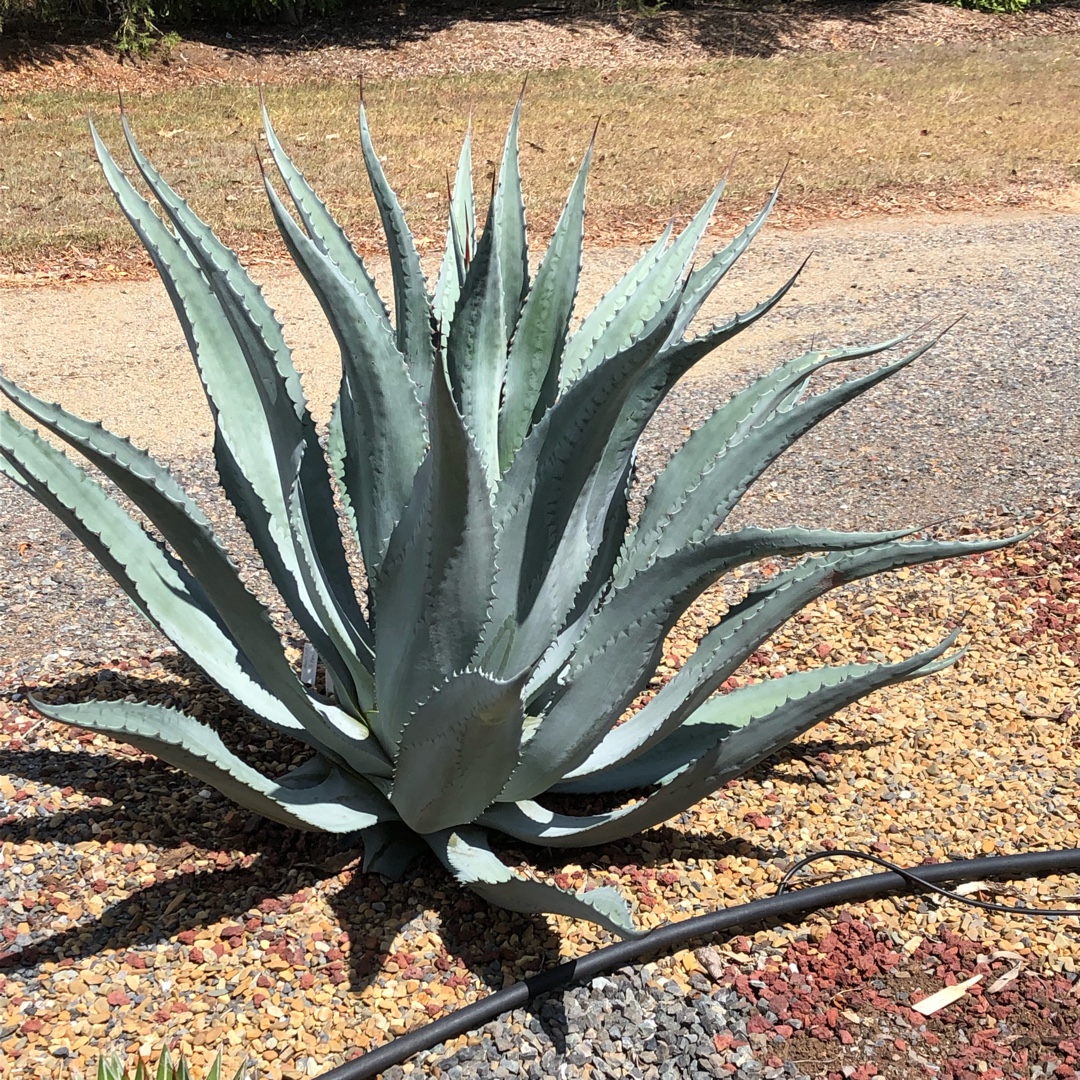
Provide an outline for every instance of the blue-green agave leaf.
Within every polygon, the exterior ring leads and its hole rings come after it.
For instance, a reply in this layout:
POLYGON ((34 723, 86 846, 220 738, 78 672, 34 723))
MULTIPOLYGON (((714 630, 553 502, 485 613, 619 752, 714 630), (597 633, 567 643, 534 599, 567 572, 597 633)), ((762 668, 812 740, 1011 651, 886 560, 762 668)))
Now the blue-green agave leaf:
MULTIPOLYGON (((315 528, 311 533, 293 537, 293 545, 309 548, 343 609, 339 617, 347 624, 361 626, 364 621, 354 600, 327 471, 319 449, 314 422, 309 414, 300 379, 276 316, 235 255, 189 207, 163 179, 138 148, 125 117, 122 121, 128 148, 142 176, 167 213, 178 234, 199 265, 220 306, 258 390, 258 398, 275 451, 278 473, 277 490, 287 498, 294 481, 294 469, 315 528)), ((215 401, 219 430, 221 413, 225 410, 220 393, 215 401)), ((256 399, 243 403, 256 408, 256 399)))
MULTIPOLYGON (((852 680, 864 680, 860 691, 849 683, 821 686, 809 699, 780 704, 771 710, 749 718, 744 727, 734 727, 717 720, 704 752, 689 764, 662 778, 659 792, 607 814, 582 817, 556 814, 532 802, 497 805, 482 817, 481 822, 517 838, 556 847, 581 847, 607 843, 659 824, 713 793, 721 786, 774 753, 837 710, 882 685, 928 675, 948 666, 953 660, 936 660, 949 642, 902 663, 905 673, 878 683, 879 672, 848 676, 852 680)), ((707 723, 709 715, 722 715, 724 696, 710 700, 700 723, 707 723)))
POLYGON ((308 234, 321 252, 331 260, 338 270, 367 302, 384 330, 392 333, 389 313, 372 276, 341 228, 284 150, 271 124, 266 108, 263 103, 262 114, 267 142, 271 155, 308 234))
MULTIPOLYGON (((725 323, 716 325, 707 334, 695 339, 664 346, 636 378, 623 404, 618 422, 612 432, 591 489, 587 515, 590 524, 590 541, 595 544, 599 531, 606 530, 609 519, 622 515, 617 501, 625 497, 624 476, 632 463, 639 439, 661 403, 681 377, 699 360, 750 325, 773 308, 789 290, 798 276, 797 272, 776 293, 746 313, 738 313, 725 323)), ((615 567, 613 562, 606 565, 609 572, 615 567)), ((616 583, 622 583, 624 576, 615 577, 616 583)), ((628 569, 623 563, 619 571, 628 569)))
POLYGON ((861 348, 808 353, 775 369, 719 408, 675 453, 655 481, 615 577, 622 584, 654 559, 700 539, 714 531, 763 470, 804 433, 853 398, 907 366, 924 353, 932 342, 862 377, 843 382, 822 393, 800 402, 808 377, 828 364, 874 355, 894 346, 901 338, 861 348))
POLYGON ((567 344, 563 358, 564 386, 576 380, 642 334, 642 325, 649 321, 686 274, 701 238, 708 225, 725 185, 723 180, 691 222, 668 248, 660 254, 643 278, 610 310, 598 322, 590 323, 592 316, 588 316, 567 344))
POLYGON ((749 529, 713 537, 657 562, 622 588, 612 591, 580 637, 560 691, 522 751, 521 763, 503 794, 503 802, 535 797, 581 764, 651 678, 660 657, 664 639, 686 608, 724 573, 740 565, 769 556, 793 556, 816 550, 841 551, 865 548, 906 534, 900 533, 843 533, 826 530, 777 530, 749 529))
POLYGON ((510 348, 506 375, 505 396, 500 415, 499 442, 501 472, 506 471, 531 428, 554 403, 559 390, 561 363, 578 286, 583 244, 586 180, 594 148, 590 144, 524 305, 510 348))
POLYGON ((266 722, 301 739, 305 728, 279 698, 268 691, 218 615, 199 583, 91 478, 60 451, 5 412, 0 412, 0 454, 10 465, 3 470, 65 523, 118 583, 144 615, 224 689, 266 722))
MULTIPOLYGON (((715 627, 708 632, 686 664, 658 695, 656 704, 650 703, 627 721, 627 734, 615 737, 633 745, 650 739, 661 724, 667 733, 700 706, 771 634, 811 601, 838 586, 876 574, 926 562, 995 550, 1014 543, 1023 536, 992 540, 970 541, 918 541, 885 543, 850 552, 843 552, 811 558, 784 572, 734 606, 715 627)), ((557 704, 562 708, 570 697, 568 690, 557 704)), ((577 775, 572 767, 563 776, 577 775)))
POLYGON ((394 303, 398 350, 405 358, 414 382, 423 393, 429 388, 434 366, 434 352, 431 302, 419 257, 397 196, 388 182, 370 136, 364 104, 360 101, 359 126, 363 156, 389 248, 394 289, 394 303))
POLYGON ((599 546, 600 535, 589 536, 594 524, 589 518, 591 485, 635 376, 646 365, 668 333, 680 300, 676 291, 643 329, 642 336, 589 372, 564 395, 532 431, 496 492, 499 505, 499 565, 491 627, 496 631, 512 620, 517 627, 508 664, 514 670, 534 663, 562 627, 599 546))
POLYGON ((499 408, 507 357, 504 311, 504 282, 498 233, 499 223, 493 203, 484 230, 468 268, 448 337, 446 367, 451 387, 466 428, 481 454, 489 480, 494 483, 499 468, 498 441, 499 408))
MULTIPOLYGON (((300 397, 301 415, 294 412, 289 424, 290 403, 296 409, 299 385, 280 373, 277 356, 269 364, 275 370, 255 373, 248 364, 249 354, 259 352, 249 335, 242 345, 239 332, 229 318, 189 244, 168 229, 131 185, 91 126, 93 138, 106 179, 162 276, 201 374, 216 425, 215 454, 224 489, 247 526, 275 584, 308 637, 344 682, 348 677, 298 584, 296 543, 289 526, 286 499, 297 470, 293 459, 300 444, 315 434, 300 397), (268 412, 262 401, 272 391, 277 407, 268 412)), ((157 177, 157 187, 187 226, 194 217, 157 177)), ((333 560, 333 539, 328 528, 319 543, 329 544, 336 582, 347 572, 342 554, 333 560)), ((323 488, 322 509, 334 513, 324 469, 322 481, 314 479, 310 485, 317 494, 323 488)), ((199 222, 205 243, 222 247, 199 222)), ((217 273, 219 287, 229 284, 217 273)), ((149 164, 141 166, 153 177, 149 164)))
POLYGON ((519 158, 519 131, 522 101, 519 95, 506 136, 498 179, 493 198, 491 211, 494 221, 494 243, 498 251, 498 263, 503 295, 501 307, 504 320, 504 350, 514 333, 525 297, 529 291, 529 265, 524 202, 522 192, 519 158))
POLYGON ((340 348, 343 371, 341 392, 332 417, 330 453, 342 484, 343 495, 355 522, 363 558, 369 575, 377 574, 391 533, 402 514, 427 445, 422 407, 404 360, 397 349, 391 329, 380 320, 368 301, 300 229, 290 216, 268 181, 266 187, 274 216, 285 243, 323 309, 340 348))
POLYGON ((764 225, 776 203, 781 187, 777 184, 763 208, 754 220, 749 224, 725 247, 711 256, 705 264, 691 273, 686 294, 686 300, 675 329, 676 337, 681 338, 700 309, 722 279, 748 247, 750 243, 764 225))
MULTIPOLYGON (((79 450, 134 502, 174 549, 203 590, 202 596, 213 608, 260 683, 308 730, 307 742, 327 725, 326 708, 311 698, 284 657, 279 637, 261 603, 248 591, 231 560, 218 541, 207 519, 171 474, 150 455, 119 436, 37 398, 0 375, 0 390, 43 425, 79 450)), ((389 763, 374 744, 363 724, 343 718, 367 768, 389 776, 389 763)))
POLYGON ((521 691, 526 675, 508 681, 498 680, 478 671, 466 671, 448 678, 404 723, 396 751, 391 802, 406 823, 420 834, 432 832, 472 822, 499 794, 517 762, 523 721, 521 691))
POLYGON ((582 362, 606 327, 626 303, 628 298, 646 279, 666 250, 673 231, 673 225, 669 223, 656 241, 602 298, 566 343, 561 362, 559 391, 564 393, 580 374, 582 362))
POLYGON ((643 936, 644 932, 635 927, 626 899, 615 888, 607 887, 573 893, 554 886, 529 879, 506 865, 490 850, 483 829, 462 828, 453 831, 447 830, 424 837, 434 852, 459 882, 496 906, 529 914, 540 912, 562 915, 595 923, 624 938, 643 936))
MULTIPOLYGON (((871 663, 824 667, 766 680, 717 695, 700 704, 691 704, 686 693, 689 685, 674 689, 664 702, 658 699, 675 681, 670 681, 632 720, 642 716, 655 702, 656 708, 629 732, 624 724, 611 730, 582 766, 572 772, 554 789, 563 792, 617 791, 656 784, 706 753, 720 736, 725 738, 740 729, 763 720, 779 730, 789 722, 778 713, 792 714, 789 721, 806 725, 802 731, 877 689, 931 674, 953 664, 963 653, 939 660, 958 638, 958 629, 935 648, 895 664, 871 663)), ((728 744, 729 753, 734 754, 739 744, 728 744)))
POLYGON ((490 609, 495 568, 495 534, 491 492, 478 450, 463 425, 442 371, 436 371, 429 397, 430 452, 418 473, 407 511, 394 532, 374 590, 376 641, 376 678, 379 715, 376 728, 384 745, 396 745, 400 725, 447 677, 469 667, 478 648, 490 609))
POLYGON ((192 717, 171 708, 118 701, 53 706, 32 697, 33 707, 45 717, 118 738, 158 757, 203 781, 244 807, 282 824, 305 830, 347 833, 371 826, 378 821, 397 818, 391 806, 363 778, 328 764, 324 769, 325 778, 318 784, 294 788, 289 786, 287 776, 276 782, 253 768, 228 749, 214 730, 192 717))
POLYGON ((441 340, 444 348, 449 335, 450 324, 458 303, 468 264, 475 248, 475 210, 472 173, 471 144, 471 122, 460 152, 454 184, 451 195, 445 250, 435 288, 433 307, 439 326, 441 340))
MULTIPOLYGON (((320 617, 336 650, 336 655, 350 680, 350 687, 355 688, 356 700, 347 699, 352 712, 366 719, 368 714, 373 714, 376 708, 374 668, 375 662, 373 650, 364 643, 356 649, 350 647, 352 643, 342 635, 333 616, 332 607, 334 600, 327 590, 318 565, 310 560, 308 552, 301 548, 298 566, 300 578, 307 591, 316 614, 320 617)), ((290 519, 296 531, 310 528, 311 524, 298 483, 294 488, 289 501, 290 519)), ((352 721, 345 729, 354 730, 358 721, 352 721)), ((335 682, 335 693, 340 694, 341 690, 335 682)))

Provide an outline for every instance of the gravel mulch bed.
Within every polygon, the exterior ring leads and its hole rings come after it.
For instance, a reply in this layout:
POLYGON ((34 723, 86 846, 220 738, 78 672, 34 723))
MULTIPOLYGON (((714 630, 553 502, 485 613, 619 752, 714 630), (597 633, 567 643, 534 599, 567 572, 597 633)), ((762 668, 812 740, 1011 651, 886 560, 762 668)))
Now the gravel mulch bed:
MULTIPOLYGON (((0 1046, 14 1078, 88 1069, 102 1049, 153 1052, 165 1040, 206 1066, 219 1045, 233 1064, 249 1053, 270 1077, 309 1076, 522 976, 603 944, 606 933, 564 918, 509 916, 461 892, 432 864, 398 885, 360 873, 354 852, 327 838, 298 836, 257 820, 134 749, 37 720, 24 699, 28 691, 75 698, 136 694, 216 716, 229 741, 243 740, 264 767, 286 766, 295 750, 245 733, 217 695, 169 655, 149 654, 94 665, 57 657, 36 680, 4 676, 0 728, 6 773, 0 781, 0 1005, 0 1046)), ((737 679, 755 679, 815 663, 898 656, 933 641, 964 610, 970 652, 947 674, 869 698, 678 819, 634 839, 573 855, 573 863, 535 852, 507 852, 566 886, 618 884, 633 896, 644 927, 771 894, 792 859, 835 846, 869 850, 903 864, 1080 844, 1077 809, 1080 714, 1076 711, 1080 570, 1074 503, 1053 516, 1034 514, 1037 535, 1007 553, 906 573, 823 600, 756 654, 737 679)), ((484 1076, 968 1076, 1073 1076, 1080 1008, 1078 919, 1042 920, 975 911, 925 898, 896 898, 716 943, 714 953, 687 951, 536 1004, 391 1075, 484 1076), (989 976, 964 999, 928 1020, 909 1008, 932 990, 981 972, 989 976), (991 979, 1023 961, 1015 983, 990 994, 991 979)), ((1063 877, 984 888, 981 898, 1061 907, 1077 892, 1076 880, 1063 877)), ((678 668, 709 605, 702 603, 672 638, 661 678, 678 668)), ((863 871, 840 858, 831 869, 847 874, 863 871)))
MULTIPOLYGON (((885 274, 870 255, 880 239, 825 233, 814 242, 825 264, 785 309, 796 317, 683 387, 641 455, 646 474, 714 402, 824 325, 831 341, 966 306, 972 311, 936 354, 826 424, 747 498, 743 516, 764 524, 797 521, 850 528, 949 519, 940 531, 951 536, 1034 528, 1034 535, 1005 552, 890 575, 831 594, 784 627, 735 677, 740 682, 822 663, 900 657, 936 641, 962 617, 967 654, 948 672, 867 698, 679 818, 632 840, 570 855, 505 851, 561 885, 619 885, 636 901, 638 922, 648 927, 774 893, 784 869, 803 854, 843 847, 871 851, 902 864, 1079 845, 1080 715, 1077 711, 1080 610, 1075 335, 1080 309, 1063 271, 1076 226, 1064 217, 955 226, 956 262, 940 253, 947 234, 906 225, 885 241, 913 258, 885 274), (938 254, 936 270, 913 292, 901 283, 938 254)), ((285 770, 297 749, 254 730, 134 618, 73 542, 26 499, 5 489, 0 517, 0 1071, 12 1078, 79 1076, 104 1050, 155 1053, 164 1040, 206 1067, 220 1045, 231 1068, 249 1054, 268 1078, 311 1076, 527 974, 604 944, 606 933, 563 918, 510 916, 461 891, 432 863, 397 885, 359 872, 358 850, 263 823, 134 749, 40 720, 26 702, 28 692, 69 699, 134 695, 198 711, 267 770, 285 770)), ((680 953, 549 998, 389 1074, 443 1077, 916 1077, 1071 1077, 1078 1067, 1080 921, 1011 917, 918 897, 867 903, 680 953), (962 1000, 927 1019, 909 1007, 936 988, 985 972, 962 1000)), ((1075 876, 986 886, 976 897, 1058 907, 1075 902, 1075 876)), ((695 605, 669 640, 660 681, 678 669, 726 596, 717 592, 695 605)), ((244 556, 200 458, 170 454, 244 556)), ((806 242, 780 236, 764 254, 765 272, 772 273, 806 242)), ((32 385, 40 390, 54 363, 71 360, 43 349, 32 385)), ((813 871, 867 872, 839 858, 813 871)), ((128 293, 115 303, 148 317, 128 293)), ((152 357, 139 378, 157 386, 152 357)))

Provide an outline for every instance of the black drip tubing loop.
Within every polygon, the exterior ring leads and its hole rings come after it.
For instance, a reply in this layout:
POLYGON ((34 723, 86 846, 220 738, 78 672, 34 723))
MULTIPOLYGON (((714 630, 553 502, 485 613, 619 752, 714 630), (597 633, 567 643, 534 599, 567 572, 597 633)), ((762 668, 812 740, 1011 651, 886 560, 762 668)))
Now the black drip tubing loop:
MULTIPOLYGON (((694 939, 774 920, 785 920, 819 909, 881 897, 907 886, 910 892, 947 882, 958 883, 996 878, 1012 879, 1080 871, 1080 848, 999 856, 920 866, 909 871, 898 867, 890 871, 787 892, 788 878, 777 895, 665 925, 640 938, 622 941, 539 973, 413 1031, 321 1075, 316 1080, 369 1080, 420 1052, 472 1030, 526 1004, 531 998, 605 974, 650 953, 681 948, 694 939)), ((819 853, 793 867, 789 876, 812 859, 851 856, 867 858, 862 852, 832 851, 819 853)), ((1041 911, 1037 914, 1080 915, 1078 911, 1041 911)))

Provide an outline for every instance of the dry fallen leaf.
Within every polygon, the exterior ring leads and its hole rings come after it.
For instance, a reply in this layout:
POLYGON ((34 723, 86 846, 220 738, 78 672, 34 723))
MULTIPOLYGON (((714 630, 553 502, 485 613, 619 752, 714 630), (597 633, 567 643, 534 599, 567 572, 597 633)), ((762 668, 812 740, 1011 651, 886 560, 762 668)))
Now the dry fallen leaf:
POLYGON ((1015 980, 1025 964, 1023 956, 1017 952, 999 949, 992 952, 990 958, 992 960, 1006 959, 1012 962, 1012 966, 987 987, 986 993, 997 993, 1015 980))
POLYGON ((1017 960, 1012 967, 1001 975, 991 984, 986 989, 986 993, 991 994, 998 993, 1014 981, 1017 977, 1024 965, 1022 960, 1017 960))
POLYGON ((955 985, 945 987, 912 1006, 914 1010, 925 1016, 929 1016, 958 1000, 966 995, 967 989, 981 980, 983 976, 980 974, 955 985))

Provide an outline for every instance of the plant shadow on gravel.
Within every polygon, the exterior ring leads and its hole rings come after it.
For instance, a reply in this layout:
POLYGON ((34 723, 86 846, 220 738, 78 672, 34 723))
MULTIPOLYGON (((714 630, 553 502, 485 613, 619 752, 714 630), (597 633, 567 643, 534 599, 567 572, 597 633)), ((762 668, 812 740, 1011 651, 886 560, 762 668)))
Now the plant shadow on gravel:
MULTIPOLYGON (((688 38, 715 56, 767 58, 785 50, 786 39, 819 36, 823 25, 840 20, 854 26, 877 27, 896 13, 897 4, 888 0, 764 0, 751 9, 739 0, 672 0, 650 16, 613 0, 562 0, 541 4, 528 0, 454 0, 445 4, 429 1, 404 5, 381 5, 377 10, 322 19, 308 19, 297 25, 267 23, 262 26, 199 22, 177 23, 186 46, 203 45, 221 51, 220 61, 227 64, 232 56, 256 62, 272 57, 314 53, 328 46, 358 49, 392 49, 404 44, 427 41, 464 20, 486 23, 523 23, 530 20, 574 31, 609 28, 664 45, 688 38)), ((45 24, 21 21, 8 16, 0 42, 0 70, 19 71, 93 59, 98 49, 114 50, 114 27, 108 21, 82 18, 45 24)), ((1077 0, 1044 0, 1043 9, 1077 7, 1077 0)))
MULTIPOLYGON (((62 846, 94 841, 106 849, 114 844, 147 843, 164 851, 156 861, 162 879, 109 906, 98 916, 62 930, 49 930, 26 946, 0 945, 0 973, 22 973, 46 961, 87 959, 106 950, 127 951, 177 938, 220 921, 229 920, 238 936, 254 909, 270 914, 287 909, 295 893, 312 889, 349 867, 354 872, 343 888, 325 897, 349 943, 348 959, 319 968, 306 967, 313 956, 302 939, 288 943, 269 925, 264 933, 273 940, 267 955, 282 955, 293 968, 312 970, 317 977, 360 993, 376 979, 401 930, 431 907, 439 912, 439 930, 448 956, 467 968, 492 991, 504 987, 503 963, 517 954, 495 945, 484 921, 472 921, 484 903, 459 889, 434 858, 422 860, 398 883, 360 869, 361 844, 357 838, 294 831, 234 808, 217 792, 202 798, 197 782, 151 757, 124 759, 104 753, 57 753, 49 751, 8 751, 4 762, 11 775, 75 789, 110 804, 13 821, 0 818, 0 837, 18 846, 29 841, 62 846), (364 906, 383 902, 391 915, 383 923, 357 914, 364 906), (154 815, 152 800, 163 800, 169 811, 154 815), (196 870, 195 860, 211 864, 196 870)), ((500 913, 523 940, 529 932, 546 960, 559 957, 559 939, 545 917, 500 913)), ((558 1047, 565 1032, 565 1024, 548 1008, 540 1022, 558 1047)), ((75 892, 67 878, 54 885, 75 892)), ((93 892, 93 881, 85 879, 86 892, 93 892)))
MULTIPOLYGON (((362 844, 357 837, 297 832, 251 814, 159 760, 120 743, 113 752, 100 752, 100 737, 72 729, 75 740, 88 744, 83 752, 13 749, 5 754, 5 769, 14 777, 76 791, 103 802, 40 817, 0 818, 0 836, 17 846, 32 841, 66 848, 89 841, 114 854, 113 844, 147 844, 155 854, 158 880, 109 905, 100 915, 59 931, 43 925, 29 943, 7 944, 0 956, 0 972, 24 970, 51 959, 86 959, 105 950, 131 951, 224 921, 235 922, 234 933, 259 931, 255 909, 268 914, 287 909, 293 895, 314 887, 324 896, 349 944, 348 957, 313 972, 358 994, 377 978, 403 928, 433 908, 448 958, 464 966, 492 990, 499 990, 521 951, 504 944, 515 935, 539 956, 526 974, 558 962, 560 941, 546 917, 497 911, 458 887, 432 856, 415 864, 400 883, 360 870, 362 844), (348 869, 344 885, 331 892, 318 887, 348 869), (386 904, 387 922, 371 916, 371 904, 386 904), (506 921, 510 931, 492 933, 493 924, 506 921)), ((15 688, 0 697, 14 705, 29 694, 51 702, 122 699, 128 697, 198 709, 226 742, 267 773, 281 773, 308 754, 307 749, 252 721, 180 656, 157 659, 153 676, 107 668, 47 685, 15 688)), ((766 860, 784 855, 735 836, 686 832, 662 826, 642 835, 592 849, 519 851, 509 839, 501 845, 507 855, 557 878, 568 861, 630 875, 649 905, 649 887, 673 856, 709 859, 737 856, 766 860)), ((563 1047, 567 1028, 558 995, 532 1012, 556 1047, 563 1047)), ((304 940, 292 941, 284 956, 294 968, 306 965, 304 940)), ((84 892, 94 891, 94 881, 79 868, 84 892)), ((53 887, 70 889, 70 880, 60 879, 53 887)))

